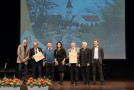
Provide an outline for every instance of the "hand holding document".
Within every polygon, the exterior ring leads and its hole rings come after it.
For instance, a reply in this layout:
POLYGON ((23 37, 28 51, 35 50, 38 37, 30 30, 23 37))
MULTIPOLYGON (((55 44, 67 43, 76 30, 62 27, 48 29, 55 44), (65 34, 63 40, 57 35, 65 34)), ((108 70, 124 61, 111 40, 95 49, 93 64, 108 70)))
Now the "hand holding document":
POLYGON ((62 61, 62 65, 65 65, 65 61, 62 61))
POLYGON ((36 54, 32 57, 35 59, 36 63, 37 62, 44 59, 45 58, 43 54, 41 53, 43 52, 40 52, 36 54))
POLYGON ((77 52, 69 52, 69 63, 77 63, 77 52))

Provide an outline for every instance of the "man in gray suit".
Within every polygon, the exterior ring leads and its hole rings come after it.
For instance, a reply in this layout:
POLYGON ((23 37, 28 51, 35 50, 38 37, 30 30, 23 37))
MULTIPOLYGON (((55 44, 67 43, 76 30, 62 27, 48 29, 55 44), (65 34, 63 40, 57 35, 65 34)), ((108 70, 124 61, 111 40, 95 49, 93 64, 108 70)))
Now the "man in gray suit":
POLYGON ((74 53, 72 52, 77 52, 77 63, 69 63, 70 71, 70 76, 71 84, 74 84, 74 76, 75 78, 75 84, 78 84, 78 59, 80 51, 80 48, 77 48, 75 42, 72 42, 71 44, 71 48, 68 49, 67 57, 69 58, 69 54, 70 52, 74 53))
POLYGON ((104 53, 103 48, 98 46, 98 40, 94 40, 94 47, 92 49, 92 62, 93 76, 93 83, 95 86, 96 82, 96 68, 98 68, 100 77, 101 84, 103 85, 104 83, 104 81, 102 69, 102 61, 104 57, 104 53))
POLYGON ((21 79, 22 77, 22 68, 24 68, 24 83, 26 81, 27 69, 28 61, 30 53, 30 48, 27 44, 27 40, 24 40, 23 43, 23 45, 19 45, 18 48, 17 52, 18 58, 17 56, 18 70, 18 78, 21 79))

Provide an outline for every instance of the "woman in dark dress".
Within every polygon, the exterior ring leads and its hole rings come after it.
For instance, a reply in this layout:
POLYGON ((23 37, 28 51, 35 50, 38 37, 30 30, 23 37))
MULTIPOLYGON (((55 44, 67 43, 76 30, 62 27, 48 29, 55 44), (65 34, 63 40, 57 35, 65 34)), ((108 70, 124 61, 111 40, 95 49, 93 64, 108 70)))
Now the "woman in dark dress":
POLYGON ((65 50, 62 46, 62 43, 61 42, 57 42, 56 46, 56 50, 54 51, 55 59, 55 64, 58 68, 60 79, 60 80, 59 84, 62 85, 63 83, 64 74, 65 68, 65 62, 66 54, 65 50))

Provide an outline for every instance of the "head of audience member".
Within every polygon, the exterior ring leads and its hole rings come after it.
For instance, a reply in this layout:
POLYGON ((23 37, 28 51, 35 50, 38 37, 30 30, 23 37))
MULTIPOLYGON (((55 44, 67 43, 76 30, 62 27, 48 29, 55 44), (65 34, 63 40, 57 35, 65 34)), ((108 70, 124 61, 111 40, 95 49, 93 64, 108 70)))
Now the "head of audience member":
POLYGON ((98 47, 98 40, 94 40, 94 46, 97 47, 98 47))
POLYGON ((38 46, 38 42, 34 41, 36 42, 33 42, 34 49, 35 48, 39 47, 38 46))
POLYGON ((27 46, 27 40, 23 40, 23 46, 27 46))
POLYGON ((53 43, 49 42, 48 41, 47 46, 49 49, 52 48, 52 44, 53 43))
POLYGON ((57 49, 62 48, 63 48, 62 43, 61 42, 57 42, 56 47, 57 49))
POLYGON ((72 42, 71 44, 71 48, 73 48, 73 50, 76 46, 75 42, 72 42))
POLYGON ((87 48, 87 42, 82 42, 82 48, 85 48, 83 49, 87 48))

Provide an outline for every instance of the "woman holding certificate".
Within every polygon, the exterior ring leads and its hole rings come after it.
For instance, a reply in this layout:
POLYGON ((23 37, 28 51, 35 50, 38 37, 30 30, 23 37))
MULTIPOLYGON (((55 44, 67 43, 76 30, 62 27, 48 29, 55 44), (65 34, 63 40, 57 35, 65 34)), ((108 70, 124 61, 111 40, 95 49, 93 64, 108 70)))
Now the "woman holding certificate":
POLYGON ((59 84, 62 85, 63 83, 64 74, 65 68, 65 62, 66 54, 65 50, 62 46, 62 43, 61 42, 57 42, 55 52, 54 50, 55 60, 55 65, 58 66, 59 76, 60 76, 60 80, 59 84))

